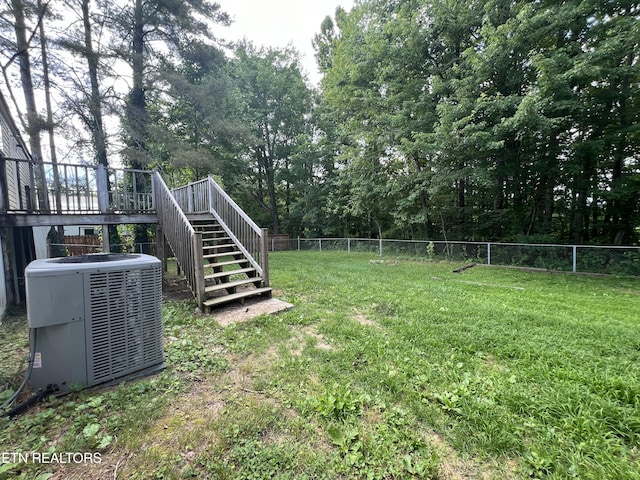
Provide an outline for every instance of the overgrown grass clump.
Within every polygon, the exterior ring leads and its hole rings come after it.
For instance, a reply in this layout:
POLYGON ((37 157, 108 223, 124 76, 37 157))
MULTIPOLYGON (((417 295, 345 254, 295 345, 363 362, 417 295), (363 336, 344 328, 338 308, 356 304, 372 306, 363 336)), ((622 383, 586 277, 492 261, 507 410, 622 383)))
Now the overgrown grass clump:
MULTIPOLYGON (((169 302, 164 307, 167 370, 160 375, 108 389, 91 389, 40 405, 15 420, 0 419, 0 445, 6 450, 102 451, 104 464, 93 469, 112 478, 117 464, 117 478, 294 478, 523 478, 636 479, 640 470, 640 278, 592 277, 476 267, 454 274, 454 264, 383 259, 365 254, 282 252, 271 254, 271 280, 277 296, 294 304, 296 308, 276 316, 262 316, 246 323, 220 327, 211 317, 195 314, 193 302, 169 302)), ((2 465, 9 478, 28 478, 60 471, 53 465, 2 465)), ((4 346, 12 339, 24 350, 19 329, 11 322, 0 327, 0 341, 4 346)), ((2 362, 2 378, 14 378, 19 367, 2 362)))

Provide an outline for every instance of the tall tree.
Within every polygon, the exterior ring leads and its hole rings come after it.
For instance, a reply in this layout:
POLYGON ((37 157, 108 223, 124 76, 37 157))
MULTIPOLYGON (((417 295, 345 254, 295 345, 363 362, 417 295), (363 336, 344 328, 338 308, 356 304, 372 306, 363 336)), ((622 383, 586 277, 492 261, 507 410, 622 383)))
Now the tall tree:
MULTIPOLYGON (((91 0, 65 0, 66 9, 76 13, 78 28, 67 28, 60 35, 57 42, 66 52, 71 52, 74 62, 67 62, 66 69, 74 71, 73 75, 64 76, 74 87, 62 93, 66 105, 80 121, 90 136, 91 158, 83 160, 109 167, 108 137, 105 122, 104 109, 109 107, 108 93, 114 80, 111 63, 103 61, 109 55, 105 50, 105 46, 94 42, 94 26, 103 24, 104 12, 94 12, 91 0), (105 84, 100 80, 105 80, 105 84)), ((105 226, 102 231, 108 232, 109 243, 112 251, 121 251, 121 239, 115 225, 105 226)), ((110 188, 108 178, 106 188, 110 188)))
POLYGON ((197 180, 208 174, 220 172, 225 169, 227 160, 234 158, 236 146, 249 136, 249 128, 239 122, 239 103, 234 100, 232 84, 228 72, 228 60, 221 49, 195 40, 179 47, 179 59, 166 59, 161 68, 162 76, 168 87, 150 111, 152 120, 150 150, 154 158, 153 165, 183 182, 197 180))
POLYGON ((439 0, 365 0, 348 12, 338 11, 335 20, 326 18, 315 41, 319 65, 324 74, 321 108, 325 133, 342 165, 340 172, 345 194, 341 201, 343 211, 374 219, 379 228, 400 235, 433 235, 439 222, 450 236, 462 239, 512 239, 633 242, 639 237, 638 152, 638 6, 628 2, 467 0, 455 2, 439 0))
POLYGON ((592 68, 589 88, 586 92, 588 100, 594 106, 589 117, 593 126, 590 131, 599 134, 603 150, 602 157, 604 170, 610 173, 608 185, 600 196, 606 203, 602 217, 603 236, 616 245, 638 239, 637 227, 640 222, 640 155, 639 151, 640 89, 640 31, 637 27, 640 16, 640 6, 635 2, 599 2, 595 1, 590 2, 591 7, 587 21, 589 27, 585 42, 590 48, 584 55, 592 68))
MULTIPOLYGON (((181 43, 186 43, 195 37, 212 38, 209 27, 211 22, 226 24, 229 20, 227 15, 220 10, 219 4, 205 0, 186 0, 182 1, 168 0, 133 0, 122 8, 117 4, 111 5, 112 18, 119 33, 118 38, 125 42, 125 47, 119 49, 120 56, 127 62, 131 72, 131 87, 127 96, 123 121, 123 134, 125 145, 124 156, 131 167, 138 169, 147 167, 151 161, 148 148, 150 119, 148 93, 158 94, 157 87, 163 84, 160 78, 153 74, 152 68, 156 66, 161 54, 154 46, 154 42, 161 44, 172 54, 181 43)), ((146 226, 138 225, 135 229, 135 242, 143 244, 149 243, 149 236, 146 226)), ((141 176, 134 174, 134 181, 138 183, 143 181, 141 176)))
POLYGON ((96 22, 90 0, 65 0, 65 10, 74 12, 75 16, 73 23, 74 27, 66 28, 60 33, 56 43, 64 50, 59 56, 68 57, 71 52, 71 59, 65 61, 62 66, 68 73, 62 78, 72 86, 66 91, 61 92, 65 108, 73 113, 74 118, 78 119, 89 134, 91 147, 91 160, 84 159, 108 167, 108 145, 104 119, 104 109, 107 102, 107 92, 110 87, 103 85, 100 79, 107 79, 112 73, 107 65, 101 62, 102 57, 107 56, 107 52, 102 51, 105 46, 95 45, 93 29, 96 22))
POLYGON ((49 205, 46 184, 46 177, 43 165, 41 134, 44 126, 44 122, 37 108, 31 61, 29 51, 32 47, 32 41, 37 31, 37 27, 42 20, 45 10, 39 10, 33 5, 27 3, 23 0, 9 0, 7 4, 8 9, 14 21, 13 27, 15 35, 15 43, 12 50, 12 54, 3 68, 7 79, 6 72, 16 58, 19 64, 20 80, 26 107, 26 120, 24 124, 29 137, 29 144, 32 156, 36 164, 34 171, 37 189, 37 197, 39 204, 45 211, 49 209, 49 205), (33 14, 35 26, 30 29, 27 18, 28 14, 33 14))
POLYGON ((154 46, 154 42, 164 45, 172 53, 182 43, 187 43, 195 37, 213 38, 210 31, 210 22, 225 24, 229 22, 228 16, 222 12, 218 3, 202 0, 188 0, 179 2, 172 0, 134 0, 121 9, 118 5, 112 5, 112 14, 120 34, 120 39, 124 39, 126 48, 119 48, 120 53, 131 69, 131 87, 127 97, 124 121, 124 134, 126 145, 125 155, 132 167, 143 168, 149 161, 147 150, 149 118, 148 93, 153 91, 153 85, 161 79, 154 77, 152 70, 161 54, 154 46))
POLYGON ((243 154, 249 164, 249 171, 252 181, 247 183, 252 195, 269 215, 272 231, 277 234, 281 228, 281 211, 280 198, 286 199, 286 192, 290 187, 287 175, 299 139, 298 134, 304 131, 306 118, 311 113, 311 93, 305 82, 300 69, 297 51, 290 49, 258 49, 246 43, 237 49, 232 74, 235 80, 243 112, 242 119, 252 132, 252 137, 244 146, 243 154), (285 189, 285 195, 279 192, 285 189))

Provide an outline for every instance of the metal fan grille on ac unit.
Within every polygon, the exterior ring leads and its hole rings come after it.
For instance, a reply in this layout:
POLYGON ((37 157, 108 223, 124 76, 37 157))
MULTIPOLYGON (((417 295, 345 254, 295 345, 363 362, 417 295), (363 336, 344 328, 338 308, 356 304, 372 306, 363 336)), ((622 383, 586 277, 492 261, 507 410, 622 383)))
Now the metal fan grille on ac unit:
POLYGON ((90 385, 99 383, 123 376, 162 362, 163 357, 162 340, 161 306, 157 299, 161 297, 161 268, 155 266, 150 268, 130 270, 96 272, 89 275, 90 322, 88 326, 87 341, 88 381, 90 385))

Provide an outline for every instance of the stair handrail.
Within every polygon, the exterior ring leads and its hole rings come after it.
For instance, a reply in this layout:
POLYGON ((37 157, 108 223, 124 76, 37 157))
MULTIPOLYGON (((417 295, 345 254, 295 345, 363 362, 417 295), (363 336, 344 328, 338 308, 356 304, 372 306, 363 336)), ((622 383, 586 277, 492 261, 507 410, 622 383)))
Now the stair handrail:
POLYGON ((181 269, 184 273, 185 278, 195 297, 202 311, 205 298, 204 279, 202 234, 195 231, 185 214, 158 172, 154 171, 153 176, 155 184, 155 191, 157 202, 157 212, 159 225, 162 234, 167 240, 181 269))
POLYGON ((210 212, 256 270, 262 279, 265 287, 269 286, 268 257, 268 229, 259 227, 237 204, 210 175, 208 181, 208 195, 210 212))

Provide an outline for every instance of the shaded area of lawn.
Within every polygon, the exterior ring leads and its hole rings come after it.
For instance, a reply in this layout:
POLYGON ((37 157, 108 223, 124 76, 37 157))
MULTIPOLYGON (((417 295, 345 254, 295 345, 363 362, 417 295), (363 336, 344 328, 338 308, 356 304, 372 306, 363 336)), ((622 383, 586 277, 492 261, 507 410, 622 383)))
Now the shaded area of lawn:
MULTIPOLYGON (((454 275, 453 264, 384 259, 365 254, 282 252, 271 254, 271 277, 276 296, 297 305, 292 311, 222 328, 210 317, 196 314, 193 301, 167 301, 164 309, 167 370, 160 375, 108 389, 88 390, 42 404, 16 420, 0 419, 0 444, 4 451, 73 451, 100 452, 102 461, 99 465, 5 464, 0 469, 7 478, 32 478, 47 471, 59 478, 480 478, 636 478, 640 470, 638 444, 640 432, 640 370, 639 279, 578 276, 475 267, 454 275)), ((2 376, 15 383, 26 342, 16 320, 0 326, 0 343, 19 345, 19 355, 2 359, 2 376)))

